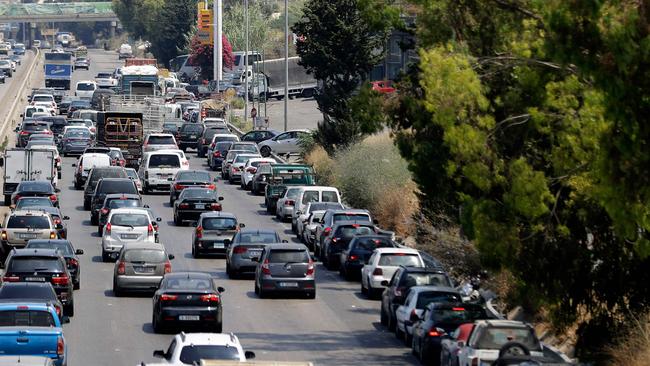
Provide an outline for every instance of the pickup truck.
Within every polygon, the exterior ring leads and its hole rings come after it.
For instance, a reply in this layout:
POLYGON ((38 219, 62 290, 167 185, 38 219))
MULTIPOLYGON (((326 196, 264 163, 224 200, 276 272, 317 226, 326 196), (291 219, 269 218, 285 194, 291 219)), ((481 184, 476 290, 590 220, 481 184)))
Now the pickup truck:
MULTIPOLYGON (((4 355, 43 356, 51 358, 56 366, 67 366, 67 348, 61 322, 53 305, 48 303, 40 303, 26 302, 24 303, 8 303, 0 304, 0 343, 0 349, 4 355)), ((69 317, 62 317, 63 324, 69 322, 69 317)))
POLYGON ((314 174, 310 165, 288 164, 271 164, 271 175, 269 176, 265 190, 265 205, 268 213, 274 213, 276 210, 276 204, 283 191, 289 186, 302 186, 315 185, 314 174))

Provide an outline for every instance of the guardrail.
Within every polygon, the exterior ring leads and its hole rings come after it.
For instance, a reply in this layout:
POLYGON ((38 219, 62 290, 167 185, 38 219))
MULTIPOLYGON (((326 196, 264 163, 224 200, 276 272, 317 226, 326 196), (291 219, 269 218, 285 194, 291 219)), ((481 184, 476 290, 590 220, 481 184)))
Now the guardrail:
POLYGON ((6 131, 8 126, 14 127, 14 116, 16 112, 16 108, 18 104, 23 102, 23 97, 22 99, 21 94, 24 90, 25 86, 28 82, 35 67, 38 63, 40 55, 40 49, 34 49, 36 50, 34 58, 26 73, 24 78, 18 90, 18 93, 11 106, 7 115, 0 128, 0 139, 3 140, 7 131, 6 131))

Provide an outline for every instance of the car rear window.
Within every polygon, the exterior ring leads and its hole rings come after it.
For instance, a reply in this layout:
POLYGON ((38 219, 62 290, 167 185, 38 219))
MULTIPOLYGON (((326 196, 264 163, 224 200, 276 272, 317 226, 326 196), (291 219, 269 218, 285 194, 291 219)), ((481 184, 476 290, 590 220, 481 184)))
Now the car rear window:
POLYGON ((210 283, 210 280, 201 278, 177 278, 173 277, 166 279, 165 287, 168 289, 187 289, 198 290, 198 289, 205 290, 213 288, 210 283))
POLYGON ((49 286, 21 286, 24 284, 21 284, 17 286, 10 286, 4 285, 0 290, 0 299, 5 299, 22 298, 27 299, 31 298, 38 299, 54 299, 56 295, 52 287, 48 285, 49 286))
POLYGON ((530 350, 539 350, 539 345, 536 338, 533 333, 532 329, 520 327, 488 327, 483 329, 477 342, 476 348, 481 349, 487 349, 498 350, 505 344, 511 342, 517 342, 522 344, 530 350))
POLYGON ((210 198, 210 199, 214 197, 214 191, 213 191, 209 189, 184 189, 181 193, 181 199, 186 198, 202 198, 200 199, 207 198, 205 199, 210 198))
POLYGON ((53 202, 47 197, 25 197, 17 200, 16 208, 19 209, 29 207, 54 207, 53 202))
POLYGON ((48 130, 48 124, 46 123, 26 123, 28 124, 23 124, 23 130, 28 131, 44 131, 48 130))
POLYGON ((369 235, 374 234, 374 228, 366 226, 352 225, 349 226, 342 226, 337 229, 336 236, 342 236, 340 237, 350 238, 359 235, 369 235))
POLYGON ((317 191, 305 191, 303 195, 302 202, 304 204, 306 204, 312 202, 318 202, 319 200, 319 192, 317 191))
POLYGON ((123 256, 123 260, 127 262, 148 262, 157 263, 164 262, 166 259, 164 251, 160 250, 148 249, 132 249, 126 251, 123 256))
POLYGON ((458 294, 447 292, 434 291, 428 292, 429 291, 419 293, 416 305, 416 309, 423 309, 429 304, 433 302, 440 303, 448 303, 461 302, 462 300, 458 294))
POLYGON ((54 320, 50 312, 33 310, 7 310, 5 311, 0 311, 0 326, 9 327, 53 327, 55 324, 54 320))
POLYGON ((7 272, 63 272, 64 270, 62 263, 56 257, 37 257, 21 256, 19 257, 13 257, 10 261, 7 272))
POLYGON ((237 221, 233 218, 212 217, 208 218, 203 218, 201 225, 205 230, 235 230, 237 226, 237 221))
POLYGON ((379 260, 378 266, 413 266, 418 267, 422 266, 419 258, 416 254, 394 253, 386 254, 382 254, 379 260))
POLYGON ((190 346, 184 346, 180 354, 179 359, 181 363, 190 365, 197 364, 202 360, 208 359, 217 360, 234 360, 239 361, 240 359, 239 351, 236 347, 215 345, 194 345, 190 346))
POLYGON ((91 183, 95 184, 99 179, 106 178, 125 178, 126 174, 124 170, 118 169, 93 169, 90 180, 91 183))
POLYGON ((151 156, 149 160, 149 168, 180 168, 180 159, 178 155, 174 154, 157 154, 151 156))
POLYGON ((132 180, 127 178, 127 180, 121 181, 107 181, 103 182, 100 188, 98 186, 98 193, 102 193, 109 194, 114 193, 137 194, 137 189, 134 184, 132 180))
POLYGON ((308 252, 304 250, 291 250, 279 249, 275 249, 270 252, 268 259, 272 263, 285 263, 292 262, 301 263, 305 263, 309 262, 310 258, 308 252))
POLYGON ((54 101, 54 98, 51 96, 40 95, 38 96, 34 96, 32 99, 33 102, 50 102, 54 101))
POLYGON ((240 154, 235 158, 234 163, 243 163, 247 161, 252 158, 257 157, 253 155, 242 155, 240 154))
POLYGON ((342 221, 370 221, 370 217, 368 214, 362 213, 342 213, 338 214, 334 214, 333 217, 333 222, 336 223, 342 221))
POLYGON ((140 200, 138 199, 111 199, 108 203, 108 207, 112 209, 115 208, 120 208, 139 207, 140 205, 140 200))
POLYGON ((358 249, 362 250, 373 251, 378 248, 395 247, 391 240, 387 238, 357 238, 355 242, 358 249))
POLYGON ((86 91, 94 90, 95 89, 95 85, 91 83, 78 83, 77 86, 77 90, 86 91))
POLYGON ((239 243, 245 243, 243 244, 251 243, 255 244, 256 243, 274 243, 279 241, 274 233, 265 233, 261 232, 259 233, 243 233, 239 234, 239 243))
POLYGON ((71 129, 66 132, 64 137, 69 138, 81 138, 90 139, 90 132, 84 129, 71 129))
POLYGON ((232 147, 233 150, 242 150, 256 152, 258 151, 257 146, 253 144, 239 144, 235 143, 232 147))
POLYGON ((55 249, 65 256, 74 254, 71 247, 68 243, 64 242, 51 242, 53 241, 47 242, 31 241, 27 247, 30 248, 51 249, 55 249))
POLYGON ((409 287, 416 286, 451 286, 450 281, 446 275, 442 273, 408 273, 402 282, 403 282, 403 286, 409 287))
POLYGON ((322 197, 321 201, 324 202, 339 202, 339 199, 337 193, 334 191, 323 191, 322 193, 322 197))
POLYGON ((8 221, 7 228, 19 228, 42 229, 50 229, 49 220, 44 216, 24 216, 11 216, 8 221))
POLYGON ((156 145, 174 145, 175 143, 174 138, 171 136, 150 136, 147 143, 149 144, 156 145))
POLYGON ((291 188, 287 190, 286 194, 286 198, 292 199, 294 200, 298 198, 300 191, 300 189, 295 188, 291 188))
POLYGON ((197 124, 193 123, 191 124, 186 124, 182 126, 181 127, 181 132, 187 133, 191 133, 195 132, 202 133, 203 129, 203 127, 201 124, 197 124))
POLYGON ((125 213, 123 214, 119 213, 121 214, 116 214, 112 215, 110 222, 112 225, 121 226, 149 226, 149 219, 148 215, 142 214, 129 214, 125 213))
POLYGON ((52 191, 52 186, 50 183, 46 182, 30 182, 26 183, 21 183, 18 188, 19 191, 26 192, 48 192, 52 191))
POLYGON ((179 172, 177 176, 177 180, 202 181, 210 181, 210 174, 206 172, 183 171, 180 172, 179 172))
POLYGON ((485 310, 479 307, 467 306, 460 305, 455 307, 442 309, 438 308, 433 309, 431 317, 435 324, 459 324, 469 323, 479 319, 487 319, 487 314, 485 310))
POLYGON ((215 138, 215 142, 219 143, 224 142, 231 142, 236 141, 239 139, 235 136, 218 136, 216 137, 215 138))

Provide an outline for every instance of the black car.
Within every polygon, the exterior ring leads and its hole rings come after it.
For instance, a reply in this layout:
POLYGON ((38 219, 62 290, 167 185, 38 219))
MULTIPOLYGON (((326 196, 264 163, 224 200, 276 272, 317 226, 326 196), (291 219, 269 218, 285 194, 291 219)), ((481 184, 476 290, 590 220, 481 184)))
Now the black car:
POLYGON ((57 105, 59 109, 59 114, 62 115, 66 115, 67 117, 68 110, 73 100, 71 99, 64 99, 66 100, 62 100, 59 104, 58 102, 57 105))
POLYGON ((52 134, 49 128, 49 124, 46 122, 33 120, 29 121, 26 121, 22 123, 21 127, 17 130, 18 134, 17 142, 16 143, 17 147, 25 147, 29 140, 30 135, 35 134, 41 134, 45 133, 48 134, 52 134))
POLYGON ((354 237, 347 247, 340 253, 339 268, 340 274, 347 280, 360 277, 361 269, 370 257, 375 249, 380 248, 393 247, 397 247, 396 243, 392 241, 390 237, 379 235, 360 235, 354 237))
POLYGON ((126 171, 123 167, 95 167, 90 171, 86 180, 84 192, 84 210, 91 210, 91 202, 97 183, 100 179, 107 178, 128 178, 126 171))
MULTIPOLYGON (((42 206, 40 207, 34 207, 30 209, 35 210, 39 210, 48 213, 51 217, 57 231, 58 238, 63 239, 67 239, 67 226, 64 222, 70 219, 68 216, 63 216, 61 212, 59 207, 54 207, 42 206)), ((22 201, 23 199, 19 200, 22 201)))
POLYGON ((54 240, 34 239, 29 241, 25 247, 27 249, 53 249, 58 251, 62 255, 66 262, 68 271, 72 277, 73 285, 74 289, 80 289, 80 263, 78 255, 83 255, 84 251, 81 249, 75 249, 69 240, 62 239, 54 240))
POLYGON ((453 287, 453 283, 447 274, 441 269, 430 269, 418 267, 412 267, 400 266, 395 272, 390 281, 385 281, 388 282, 382 285, 387 287, 382 294, 382 300, 380 314, 380 320, 383 325, 388 325, 389 330, 394 331, 396 322, 395 313, 397 307, 404 304, 406 294, 410 288, 417 285, 422 286, 429 285, 453 287))
POLYGON ((178 138, 179 126, 180 125, 176 122, 164 122, 163 124, 161 133, 166 133, 171 134, 178 138))
POLYGON ((172 206, 175 200, 176 200, 183 189, 190 187, 198 187, 207 188, 212 190, 216 190, 216 179, 211 179, 209 172, 200 170, 181 170, 176 173, 170 188, 170 196, 169 201, 172 206))
POLYGON ((51 203, 56 207, 60 206, 59 205, 57 194, 57 190, 53 187, 50 181, 44 180, 40 180, 36 181, 23 181, 19 183, 12 195, 11 202, 15 205, 20 198, 25 197, 47 197, 53 202, 51 203))
POLYGON ((184 152, 188 147, 195 148, 199 139, 203 134, 205 127, 203 124, 197 123, 184 123, 180 128, 177 135, 176 135, 179 148, 184 152))
POLYGON ((98 225, 98 235, 103 235, 103 228, 107 220, 111 210, 114 208, 133 208, 144 207, 140 194, 130 194, 116 193, 114 194, 107 194, 105 198, 102 206, 99 210, 98 225))
POLYGON ((209 146, 212 142, 213 137, 217 134, 226 134, 231 132, 221 126, 212 126, 208 125, 204 130, 202 136, 198 140, 196 144, 197 152, 197 157, 205 157, 209 146))
POLYGON ((178 226, 182 225, 184 220, 197 220, 201 213, 213 211, 222 211, 222 206, 219 201, 223 201, 223 197, 218 197, 215 190, 204 188, 195 188, 193 187, 184 189, 174 203, 173 210, 174 223, 178 226))
POLYGON ((91 225, 98 225, 99 214, 99 210, 103 207, 105 198, 109 194, 126 194, 139 195, 138 191, 134 181, 129 178, 101 178, 98 182, 91 200, 91 225))
POLYGON ((69 316, 74 316, 73 281, 64 258, 62 257, 61 253, 53 249, 18 249, 11 251, 6 261, 4 274, 1 282, 49 282, 55 290, 57 297, 63 305, 63 314, 69 316))
POLYGON ((271 164, 261 164, 257 169, 255 174, 252 179, 251 188, 251 192, 255 195, 263 195, 264 193, 272 172, 271 164))
POLYGON ((468 323, 472 323, 476 320, 489 319, 490 317, 485 308, 477 304, 465 303, 448 303, 432 302, 425 307, 423 314, 421 318, 414 314, 411 315, 411 319, 407 320, 405 324, 413 327, 413 336, 411 344, 413 352, 420 360, 424 364, 440 364, 431 360, 440 360, 441 340, 449 337, 452 332, 462 324, 468 323))
POLYGON ((5 82, 6 84, 6 76, 4 71, 2 70, 0 70, 0 83, 4 84, 5 82))
POLYGON ((332 234, 326 237, 321 250, 323 251, 319 255, 323 263, 327 269, 336 269, 339 265, 340 254, 348 245, 355 236, 360 235, 374 235, 377 233, 374 224, 368 221, 349 221, 345 222, 339 222, 332 227, 332 234))
POLYGON ((232 141, 222 141, 216 143, 214 148, 212 150, 212 154, 209 158, 208 163, 212 171, 221 170, 221 165, 227 154, 234 142, 232 141))
POLYGON ((67 124, 67 118, 60 116, 52 116, 50 117, 41 117, 37 120, 49 123, 49 128, 53 135, 54 135, 55 141, 58 141, 58 136, 62 134, 64 129, 67 124))
POLYGON ((245 134, 241 137, 241 141, 245 141, 258 143, 272 138, 281 133, 275 130, 254 130, 245 134))
POLYGON ((4 303, 9 302, 44 302, 52 304, 60 318, 63 316, 63 305, 59 300, 55 291, 51 284, 47 282, 4 282, 0 288, 0 302, 4 303))
POLYGON ((222 333, 222 294, 225 290, 221 287, 216 287, 210 274, 198 272, 174 272, 165 274, 158 289, 153 296, 153 309, 152 322, 153 328, 156 333, 160 332, 172 325, 184 327, 200 327, 207 328, 209 332, 222 333))
POLYGON ((67 116, 68 118, 72 118, 73 112, 77 110, 88 109, 92 108, 89 100, 82 99, 78 99, 80 100, 75 100, 71 101, 70 106, 69 104, 67 116))

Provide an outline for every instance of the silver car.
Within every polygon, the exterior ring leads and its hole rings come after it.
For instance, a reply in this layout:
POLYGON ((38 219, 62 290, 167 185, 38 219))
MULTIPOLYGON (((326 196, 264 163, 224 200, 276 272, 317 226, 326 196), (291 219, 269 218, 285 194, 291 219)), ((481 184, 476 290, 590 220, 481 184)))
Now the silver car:
POLYGON ((119 252, 126 243, 137 243, 144 242, 155 243, 155 234, 154 221, 150 213, 147 208, 119 208, 111 210, 103 230, 102 241, 102 261, 110 261, 110 257, 119 252))
POLYGON ((266 246, 274 243, 287 242, 282 240, 276 231, 268 229, 241 229, 235 236, 229 246, 226 258, 226 273, 230 278, 234 278, 243 273, 248 272, 254 272, 257 266, 257 262, 253 261, 253 258, 260 257, 263 250, 266 246))
POLYGON ((230 184, 234 184, 235 182, 239 182, 243 173, 244 167, 249 159, 256 158, 261 158, 260 154, 253 154, 247 153, 249 154, 237 154, 233 160, 230 166, 230 171, 228 174, 228 180, 230 184))
POLYGON ((200 215, 192 236, 192 256, 196 258, 204 254, 225 254, 233 237, 244 224, 239 224, 236 216, 230 213, 216 211, 218 212, 207 212, 200 215))
POLYGON ((13 248, 21 248, 25 246, 30 239, 57 239, 58 235, 57 230, 50 215, 45 212, 37 210, 16 210, 6 217, 0 236, 4 253, 8 253, 13 248))
POLYGON ((315 266, 307 247, 302 244, 278 244, 265 247, 260 257, 253 259, 259 262, 255 275, 255 292, 261 299, 268 294, 278 292, 302 292, 308 297, 314 299, 316 294, 315 271, 315 266))
POLYGON ((282 196, 278 200, 276 206, 276 216, 279 220, 284 221, 292 216, 294 208, 296 202, 299 198, 299 194, 304 187, 300 186, 294 187, 289 187, 284 191, 282 196))
POLYGON ((162 244, 141 242, 127 244, 123 247, 115 264, 113 279, 113 292, 115 296, 119 296, 125 291, 155 291, 158 287, 164 275, 171 272, 171 262, 174 258, 173 254, 168 254, 162 244))
POLYGON ((300 141, 311 133, 309 130, 300 129, 284 132, 270 139, 260 142, 258 145, 262 156, 267 157, 272 153, 279 154, 299 153, 302 149, 300 141))

